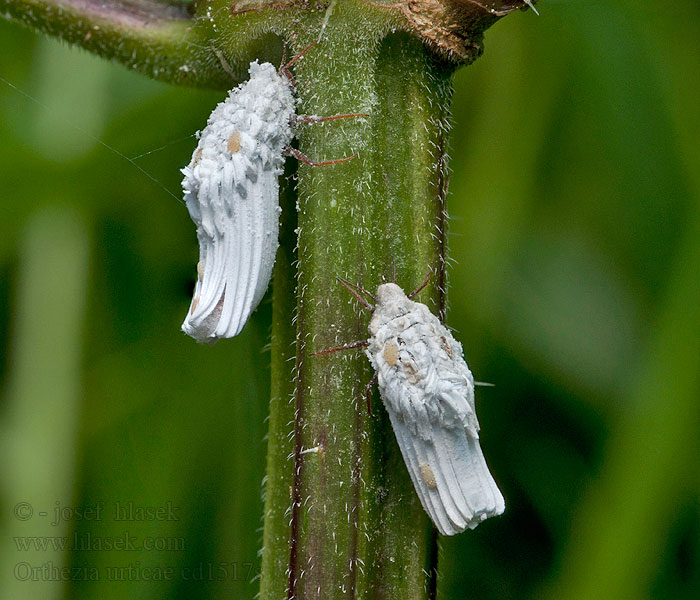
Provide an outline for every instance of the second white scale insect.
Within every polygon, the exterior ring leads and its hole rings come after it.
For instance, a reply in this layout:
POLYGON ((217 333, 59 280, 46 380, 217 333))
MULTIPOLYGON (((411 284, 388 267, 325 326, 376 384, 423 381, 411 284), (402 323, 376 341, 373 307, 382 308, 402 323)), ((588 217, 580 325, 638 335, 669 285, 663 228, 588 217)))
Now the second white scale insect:
POLYGON ((378 387, 415 489, 426 511, 442 535, 454 535, 504 511, 505 502, 487 466, 480 446, 474 396, 474 379, 462 355, 462 346, 425 304, 411 300, 426 284, 407 296, 396 283, 381 284, 375 295, 338 278, 373 314, 369 326, 370 340, 316 353, 320 354, 353 347, 366 346, 366 353, 375 370, 378 387), (366 294, 375 301, 375 306, 370 305, 358 292, 366 294))
POLYGON ((200 342, 210 343, 237 335, 261 300, 268 286, 278 245, 279 215, 279 179, 286 154, 291 154, 313 167, 348 161, 351 157, 314 163, 290 146, 294 133, 293 122, 317 122, 347 117, 366 116, 359 114, 337 115, 326 117, 296 116, 290 68, 314 43, 310 45, 279 70, 269 63, 252 62, 249 69, 250 79, 231 91, 226 99, 217 106, 210 116, 189 165, 182 170, 185 202, 196 227, 201 256, 197 267, 198 276, 191 304, 181 329, 200 342))

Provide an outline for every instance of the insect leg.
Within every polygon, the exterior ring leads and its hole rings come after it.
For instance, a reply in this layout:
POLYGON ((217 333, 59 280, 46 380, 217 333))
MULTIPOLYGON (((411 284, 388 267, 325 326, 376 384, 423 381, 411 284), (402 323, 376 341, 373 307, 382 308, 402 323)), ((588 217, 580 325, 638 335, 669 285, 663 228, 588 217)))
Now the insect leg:
POLYGON ((312 356, 317 355, 325 354, 361 347, 365 347, 369 345, 369 340, 362 340, 355 342, 339 347, 331 348, 311 353, 312 356))
MULTIPOLYGON (((361 347, 365 347, 369 345, 369 340, 362 340, 357 342, 356 342, 339 347, 327 349, 311 353, 311 356, 325 354, 361 347)), ((371 393, 373 388, 377 383, 378 379, 378 375, 376 372, 365 387, 364 395, 366 400, 367 409, 370 417, 374 417, 371 407, 371 393)))
POLYGON ((300 123, 316 123, 334 120, 343 118, 362 117, 368 117, 369 115, 365 113, 352 113, 350 114, 341 114, 324 117, 309 115, 293 115, 292 120, 293 124, 300 123))
POLYGON ((290 155, 296 158, 305 164, 313 167, 324 166, 346 162, 353 159, 353 158, 357 157, 357 154, 353 154, 352 156, 336 159, 318 162, 311 161, 307 156, 295 148, 288 147, 285 152, 290 155))

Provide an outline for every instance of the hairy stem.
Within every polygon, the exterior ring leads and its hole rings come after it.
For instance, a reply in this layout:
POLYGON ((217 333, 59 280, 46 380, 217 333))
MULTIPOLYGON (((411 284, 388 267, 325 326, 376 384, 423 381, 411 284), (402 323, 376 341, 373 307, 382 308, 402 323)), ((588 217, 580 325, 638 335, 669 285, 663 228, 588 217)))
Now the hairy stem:
MULTIPOLYGON (((303 125, 299 131, 300 149, 314 161, 359 154, 352 162, 322 167, 299 166, 299 188, 296 344, 296 365, 293 403, 283 402, 289 391, 288 367, 273 379, 262 586, 261 598, 425 598, 434 594, 435 536, 414 491, 386 415, 377 396, 373 399, 374 417, 368 415, 362 394, 373 373, 361 349, 315 356, 310 353, 366 338, 369 315, 334 278, 340 275, 373 291, 397 264, 399 285, 414 290, 432 269, 430 285, 420 296, 437 313, 444 308, 445 208, 446 177, 445 152, 452 69, 432 58, 419 42, 402 33, 388 37, 367 35, 367 29, 346 26, 354 13, 344 13, 328 21, 323 44, 306 55, 296 68, 301 113, 323 116, 351 112, 368 113, 370 117, 303 125)), ((288 323, 275 320, 273 340, 289 339, 288 323)), ((275 279, 275 305, 282 294, 291 303, 288 282, 275 279)), ((288 352, 273 358, 280 366, 288 352)))

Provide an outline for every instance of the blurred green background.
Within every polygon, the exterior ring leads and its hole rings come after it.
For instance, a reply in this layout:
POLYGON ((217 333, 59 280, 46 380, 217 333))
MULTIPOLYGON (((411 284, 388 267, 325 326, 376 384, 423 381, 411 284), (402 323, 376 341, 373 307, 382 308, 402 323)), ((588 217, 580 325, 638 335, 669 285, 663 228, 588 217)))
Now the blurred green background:
MULTIPOLYGON (((455 328, 476 379, 497 384, 478 393, 483 446, 508 503, 505 515, 441 543, 439 594, 443 599, 600 598, 700 598, 700 375, 700 3, 581 2, 541 1, 541 15, 513 14, 487 32, 485 56, 456 75, 452 143, 449 324, 455 328)), ((194 229, 179 198, 180 172, 195 144, 191 133, 202 127, 221 93, 170 87, 1 21, 0 76, 24 92, 0 82, 0 361, 2 396, 0 411, 0 598, 254 598, 258 584, 268 385, 270 303, 265 301, 241 336, 211 348, 197 345, 178 329, 190 301, 197 257, 194 229), (79 549, 20 547, 15 537, 65 536, 79 549), (162 507, 157 519, 138 521, 137 507, 162 507), (131 157, 157 180, 157 184, 98 140, 131 157), (171 568, 171 580, 151 580, 171 568), (147 550, 130 550, 130 544, 151 544, 147 550)))

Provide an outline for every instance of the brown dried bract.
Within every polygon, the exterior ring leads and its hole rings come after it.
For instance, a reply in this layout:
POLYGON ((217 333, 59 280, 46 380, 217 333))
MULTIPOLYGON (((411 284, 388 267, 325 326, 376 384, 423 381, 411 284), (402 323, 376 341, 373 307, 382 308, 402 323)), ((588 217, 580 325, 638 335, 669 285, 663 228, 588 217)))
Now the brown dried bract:
MULTIPOLYGON (((368 5, 380 8, 399 11, 406 19, 410 27, 428 46, 448 60, 460 63, 469 63, 476 59, 482 52, 481 44, 484 31, 502 17, 514 11, 531 7, 536 0, 410 0, 388 1, 362 0, 368 5)), ((293 7, 307 7, 320 5, 310 3, 306 0, 233 0, 230 6, 230 15, 234 16, 265 9, 285 9, 293 7)), ((320 6, 325 7, 326 2, 321 2, 320 6)))
POLYGON ((484 31, 504 15, 527 6, 526 0, 403 0, 397 3, 386 4, 365 0, 369 4, 379 7, 399 10, 427 45, 447 59, 462 63, 470 63, 482 53, 481 43, 484 31))

